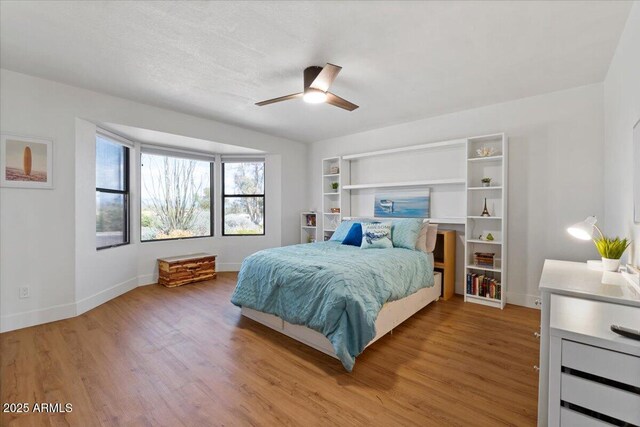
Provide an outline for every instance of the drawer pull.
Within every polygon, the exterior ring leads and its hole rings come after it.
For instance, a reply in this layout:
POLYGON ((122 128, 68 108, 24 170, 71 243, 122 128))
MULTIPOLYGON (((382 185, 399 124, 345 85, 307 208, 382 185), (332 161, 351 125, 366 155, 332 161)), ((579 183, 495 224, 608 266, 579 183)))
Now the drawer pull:
POLYGON ((542 335, 538 332, 535 332, 533 333, 534 337, 535 337, 539 339, 541 336, 542 335))
POLYGON ((533 368, 536 372, 539 372, 540 370, 540 368, 536 365, 534 365, 533 368))

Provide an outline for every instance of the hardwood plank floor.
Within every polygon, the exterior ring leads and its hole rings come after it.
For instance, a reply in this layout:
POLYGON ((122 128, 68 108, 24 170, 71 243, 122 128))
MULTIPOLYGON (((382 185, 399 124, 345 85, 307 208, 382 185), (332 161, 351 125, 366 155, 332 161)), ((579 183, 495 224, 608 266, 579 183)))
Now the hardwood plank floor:
POLYGON ((431 304, 366 350, 357 360, 353 373, 347 373, 338 361, 240 315, 239 309, 228 302, 238 277, 233 273, 220 273, 217 280, 170 289, 155 285, 138 288, 78 317, 0 335, 0 401, 7 402, 72 403, 73 412, 53 414, 1 414, 0 425, 40 426, 57 425, 87 426, 100 425, 180 426, 237 425, 383 425, 460 426, 535 425, 537 409, 537 375, 531 367, 537 363, 539 344, 532 334, 539 326, 539 311, 510 305, 503 311, 474 304, 464 304, 461 297, 431 304))

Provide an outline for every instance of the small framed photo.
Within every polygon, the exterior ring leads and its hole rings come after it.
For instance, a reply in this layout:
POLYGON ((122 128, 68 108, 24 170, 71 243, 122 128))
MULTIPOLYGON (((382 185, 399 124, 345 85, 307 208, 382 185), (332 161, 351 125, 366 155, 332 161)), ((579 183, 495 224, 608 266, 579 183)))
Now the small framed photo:
POLYGON ((53 189, 52 173, 53 165, 52 148, 53 142, 49 139, 20 136, 2 133, 0 137, 0 185, 4 187, 12 187, 42 189, 53 189))

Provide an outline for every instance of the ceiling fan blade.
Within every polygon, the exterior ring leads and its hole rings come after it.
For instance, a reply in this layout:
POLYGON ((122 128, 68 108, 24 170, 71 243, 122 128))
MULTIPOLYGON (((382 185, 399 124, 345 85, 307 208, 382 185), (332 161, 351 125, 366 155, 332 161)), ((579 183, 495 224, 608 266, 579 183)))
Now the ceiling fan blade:
POLYGON ((263 106, 292 99, 299 98, 303 96, 303 95, 302 91, 301 93, 292 94, 259 102, 258 101, 255 105, 259 106, 263 106))
POLYGON ((327 92, 329 88, 337 76, 340 71, 341 71, 342 67, 328 63, 320 72, 310 85, 311 88, 317 89, 322 91, 327 92))
POLYGON ((342 108, 349 111, 352 111, 360 107, 359 106, 348 101, 330 92, 327 92, 327 96, 326 103, 335 106, 342 108))

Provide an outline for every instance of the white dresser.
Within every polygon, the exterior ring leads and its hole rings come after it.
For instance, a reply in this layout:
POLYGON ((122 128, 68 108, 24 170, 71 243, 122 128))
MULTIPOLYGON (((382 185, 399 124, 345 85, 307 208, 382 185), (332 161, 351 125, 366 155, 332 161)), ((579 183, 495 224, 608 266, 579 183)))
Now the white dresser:
POLYGON ((611 324, 617 324, 640 330, 640 293, 620 274, 590 270, 582 263, 546 260, 540 283, 542 311, 541 316, 538 426, 603 426, 621 422, 640 426, 640 341, 623 337, 610 331, 611 324))

